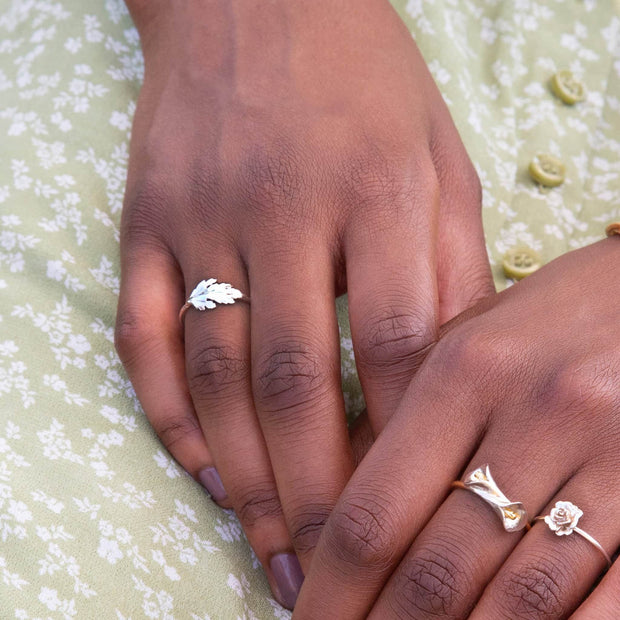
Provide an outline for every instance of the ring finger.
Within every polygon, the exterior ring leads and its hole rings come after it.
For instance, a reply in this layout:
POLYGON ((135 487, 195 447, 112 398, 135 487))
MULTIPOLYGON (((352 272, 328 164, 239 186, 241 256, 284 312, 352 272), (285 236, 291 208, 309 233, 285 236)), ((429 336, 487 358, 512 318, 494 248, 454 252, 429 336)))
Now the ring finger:
MULTIPOLYGON (((620 501, 609 485, 608 491, 600 492, 607 486, 600 483, 606 479, 596 471, 591 469, 581 471, 567 483, 549 504, 543 514, 549 515, 557 502, 569 500, 582 509, 583 513, 577 526, 601 545, 604 551, 575 531, 569 535, 557 535, 545 521, 538 521, 531 531, 517 547, 487 588, 471 616, 472 620, 481 620, 489 618, 510 619, 546 620, 565 618, 578 606, 607 565, 605 554, 618 547, 620 540, 620 530, 617 519, 609 517, 617 514, 620 509, 620 501)), ((571 529, 561 525, 565 520, 563 515, 555 513, 554 526, 561 531, 571 529)), ((576 513, 569 507, 568 512, 576 513)))

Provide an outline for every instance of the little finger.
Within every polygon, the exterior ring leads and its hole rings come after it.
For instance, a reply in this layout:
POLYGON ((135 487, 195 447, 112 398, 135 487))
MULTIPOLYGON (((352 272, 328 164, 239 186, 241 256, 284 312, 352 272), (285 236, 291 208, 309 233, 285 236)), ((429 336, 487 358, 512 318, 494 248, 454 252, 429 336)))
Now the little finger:
POLYGON ((571 617, 571 620, 617 620, 620 610, 620 563, 616 560, 609 571, 586 600, 571 617))
POLYGON ((185 374, 185 356, 182 331, 178 319, 178 311, 183 302, 183 287, 181 275, 172 256, 161 250, 138 248, 122 253, 122 275, 115 334, 116 347, 137 396, 150 423, 164 445, 181 466, 199 481, 199 472, 213 463, 192 403, 185 374))

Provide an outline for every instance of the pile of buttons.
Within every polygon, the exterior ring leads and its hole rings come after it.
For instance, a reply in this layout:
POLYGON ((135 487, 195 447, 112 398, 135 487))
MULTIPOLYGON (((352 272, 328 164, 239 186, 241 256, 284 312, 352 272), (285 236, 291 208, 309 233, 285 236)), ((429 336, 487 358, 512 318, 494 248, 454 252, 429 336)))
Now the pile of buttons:
MULTIPOLYGON (((513 247, 504 255, 502 263, 506 277, 518 281, 536 271, 542 264, 542 260, 539 254, 531 248, 526 246, 513 247)), ((564 182, 566 174, 565 167, 561 160, 547 153, 536 154, 530 163, 529 168, 529 173, 532 179, 541 186, 548 188, 558 187, 564 182)), ((554 75, 550 81, 551 92, 566 105, 574 105, 585 99, 586 93, 584 85, 568 70, 561 70, 554 75)))

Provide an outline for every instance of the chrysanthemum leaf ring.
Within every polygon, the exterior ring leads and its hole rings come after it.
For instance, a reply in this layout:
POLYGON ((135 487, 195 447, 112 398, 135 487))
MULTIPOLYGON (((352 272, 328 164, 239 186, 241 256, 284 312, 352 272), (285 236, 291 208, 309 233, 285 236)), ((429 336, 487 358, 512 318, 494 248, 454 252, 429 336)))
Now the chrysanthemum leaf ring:
POLYGON ((202 281, 195 287, 190 296, 179 312, 179 320, 182 324, 185 312, 192 306, 200 311, 215 309, 218 304, 234 304, 237 300, 249 302, 249 297, 245 296, 241 291, 231 286, 231 284, 220 282, 213 278, 202 281))

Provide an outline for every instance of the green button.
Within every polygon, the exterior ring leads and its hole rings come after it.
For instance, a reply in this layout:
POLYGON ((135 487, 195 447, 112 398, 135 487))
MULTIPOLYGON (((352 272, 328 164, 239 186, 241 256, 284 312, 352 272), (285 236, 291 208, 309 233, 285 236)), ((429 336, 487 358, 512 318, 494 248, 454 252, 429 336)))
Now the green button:
POLYGON ((506 277, 516 280, 520 280, 533 273, 540 268, 542 264, 542 260, 539 254, 531 248, 526 246, 518 246, 507 251, 503 258, 502 264, 506 277))
POLYGON ((534 157, 529 166, 529 172, 532 178, 541 185, 548 187, 555 187, 561 185, 565 179, 565 167, 562 161, 548 154, 539 154, 534 157))
POLYGON ((567 105, 573 105, 578 102, 582 101, 585 97, 585 87, 580 81, 576 79, 572 72, 566 70, 562 70, 555 74, 551 79, 550 85, 553 93, 567 105))

